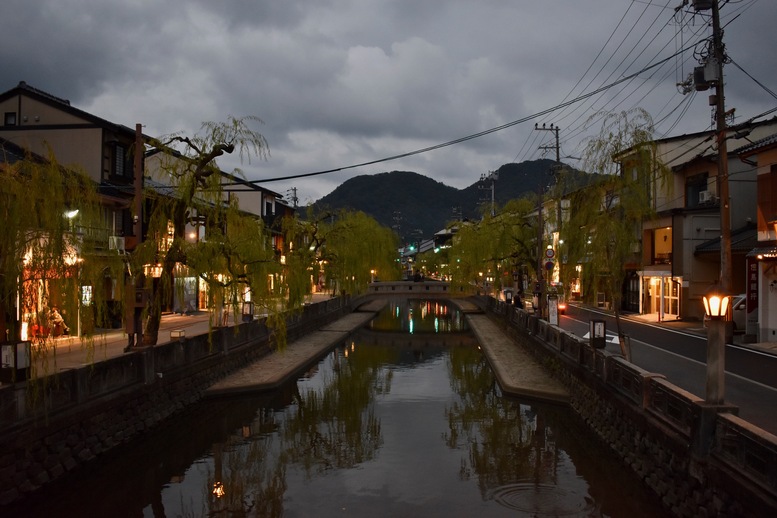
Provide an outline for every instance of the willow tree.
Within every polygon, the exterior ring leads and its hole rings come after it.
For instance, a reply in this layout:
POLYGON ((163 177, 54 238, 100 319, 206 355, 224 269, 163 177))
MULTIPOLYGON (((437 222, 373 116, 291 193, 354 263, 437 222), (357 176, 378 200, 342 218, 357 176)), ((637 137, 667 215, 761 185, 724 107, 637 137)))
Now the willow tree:
POLYGON ((494 217, 486 213, 480 222, 461 225, 454 239, 454 243, 450 251, 452 282, 455 290, 483 282, 484 277, 490 274, 494 278, 495 286, 505 287, 513 284, 513 273, 526 264, 532 269, 536 264, 535 254, 537 237, 536 222, 530 217, 534 206, 529 199, 511 199, 494 217))
POLYGON ((268 289, 268 276, 280 271, 266 230, 256 215, 242 211, 236 199, 229 196, 224 187, 225 179, 216 159, 228 154, 236 153, 241 162, 250 162, 252 157, 264 158, 269 150, 264 137, 249 127, 249 123, 258 120, 252 117, 240 118, 229 117, 226 122, 204 122, 199 133, 192 136, 177 134, 153 141, 151 145, 164 156, 153 176, 165 186, 147 186, 144 195, 150 209, 146 215, 145 241, 133 251, 132 262, 136 285, 144 285, 151 295, 143 338, 144 344, 156 344, 162 309, 171 299, 175 290, 172 282, 174 269, 188 268, 191 275, 203 280, 208 288, 208 304, 213 318, 219 318, 226 306, 237 312, 246 294, 250 293, 253 302, 265 306, 271 314, 275 313, 277 294, 268 289), (187 240, 187 228, 204 229, 204 239, 187 240), (149 278, 149 265, 156 265, 157 280, 149 278))
MULTIPOLYGON (((46 159, 9 146, 0 148, 0 215, 3 223, 0 232, 0 332, 10 340, 26 337, 43 344, 53 334, 52 323, 49 319, 51 309, 56 306, 70 328, 87 338, 108 319, 106 279, 121 277, 123 265, 118 256, 100 254, 98 248, 105 244, 100 238, 107 236, 107 229, 103 230, 100 200, 97 187, 84 172, 61 167, 52 153, 46 159)), ((44 354, 48 349, 44 346, 33 348, 38 353, 44 354)))
POLYGON ((352 294, 364 292, 375 275, 387 281, 400 278, 400 272, 396 261, 399 242, 395 233, 364 213, 344 210, 315 213, 311 208, 304 219, 300 218, 289 220, 284 228, 290 248, 286 256, 288 271, 287 287, 289 291, 286 298, 290 301, 301 301, 309 293, 314 285, 321 283, 335 293, 352 294))
POLYGON ((638 268, 641 263, 640 248, 643 222, 656 216, 652 194, 656 185, 666 183, 669 171, 656 156, 653 121, 648 113, 640 108, 630 111, 606 114, 602 117, 598 135, 588 140, 584 157, 585 170, 601 175, 600 180, 579 191, 573 204, 570 226, 581 231, 568 235, 570 255, 582 266, 582 281, 584 296, 589 303, 596 293, 604 293, 614 311, 621 350, 628 360, 631 355, 626 338, 621 329, 620 314, 626 271, 638 268))

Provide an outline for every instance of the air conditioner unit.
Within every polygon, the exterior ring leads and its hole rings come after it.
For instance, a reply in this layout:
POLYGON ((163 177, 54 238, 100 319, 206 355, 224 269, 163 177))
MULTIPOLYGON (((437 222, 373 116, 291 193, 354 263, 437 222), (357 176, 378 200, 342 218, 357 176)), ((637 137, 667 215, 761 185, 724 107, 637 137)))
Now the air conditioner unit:
POLYGON ((703 191, 699 191, 699 203, 705 203, 714 201, 715 196, 714 195, 711 191, 707 190, 703 191))
POLYGON ((116 250, 120 252, 125 252, 125 238, 120 236, 109 236, 108 246, 109 250, 116 250))

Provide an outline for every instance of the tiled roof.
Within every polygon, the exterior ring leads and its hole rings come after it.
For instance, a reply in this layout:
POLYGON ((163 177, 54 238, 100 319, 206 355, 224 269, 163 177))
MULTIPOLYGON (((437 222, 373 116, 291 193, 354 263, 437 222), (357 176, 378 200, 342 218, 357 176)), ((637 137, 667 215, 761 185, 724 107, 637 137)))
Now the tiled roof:
POLYGON ((49 93, 31 86, 24 81, 19 81, 18 88, 25 90, 29 92, 37 94, 38 96, 45 97, 56 102, 64 104, 70 107, 70 101, 68 100, 57 97, 49 93))
MULTIPOLYGON (((752 223, 741 228, 731 231, 731 252, 747 253, 758 246, 757 227, 752 223)), ((720 237, 707 241, 697 246, 694 252, 695 254, 712 253, 720 253, 720 237)))
POLYGON ((744 154, 751 153, 759 149, 777 144, 777 134, 774 134, 758 140, 750 144, 741 147, 734 151, 735 154, 744 154))

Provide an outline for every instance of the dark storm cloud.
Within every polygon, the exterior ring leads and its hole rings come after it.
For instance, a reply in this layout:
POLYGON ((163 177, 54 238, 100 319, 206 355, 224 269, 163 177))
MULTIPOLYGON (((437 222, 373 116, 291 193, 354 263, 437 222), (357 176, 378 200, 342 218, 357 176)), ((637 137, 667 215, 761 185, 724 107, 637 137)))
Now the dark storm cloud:
MULTIPOLYGON (((0 8, 6 23, 0 37, 0 88, 6 90, 22 80, 111 121, 131 126, 140 121, 148 134, 197 131, 202 121, 247 115, 259 116, 265 123, 255 128, 267 137, 272 151, 269 161, 244 164, 222 162, 224 169, 240 166, 250 179, 266 179, 358 164, 438 144, 536 114, 633 73, 709 35, 709 18, 678 7, 682 0, 497 1, 433 0, 237 0, 215 1, 7 0, 0 8)), ((539 158, 549 135, 533 131, 534 122, 556 123, 561 129, 562 155, 579 155, 582 140, 592 132, 584 123, 595 112, 645 107, 659 123, 659 136, 706 130, 711 122, 706 92, 683 95, 676 88, 698 62, 691 52, 682 59, 673 60, 584 101, 476 140, 413 157, 299 181, 266 184, 281 193, 293 185, 304 202, 318 199, 350 176, 396 169, 413 170, 458 188, 472 184, 482 173, 511 161, 539 158)), ((722 4, 727 49, 738 65, 775 92, 775 11, 770 0, 745 0, 722 4)), ((777 100, 731 64, 726 67, 727 103, 742 121, 777 105, 777 100)))

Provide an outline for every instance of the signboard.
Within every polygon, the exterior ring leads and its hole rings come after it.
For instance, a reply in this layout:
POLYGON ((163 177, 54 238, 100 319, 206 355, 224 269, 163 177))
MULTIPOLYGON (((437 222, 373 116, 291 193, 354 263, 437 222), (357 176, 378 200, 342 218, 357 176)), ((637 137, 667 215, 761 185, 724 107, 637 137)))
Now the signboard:
POLYGON ((558 309, 558 296, 552 295, 548 297, 548 315, 549 323, 552 325, 559 326, 558 309))
POLYGON ((549 271, 553 269, 554 265, 554 262, 549 260, 545 262, 545 269, 549 271))
POLYGON ((549 259, 552 259, 555 255, 555 253, 553 249, 552 248, 548 248, 545 252, 545 256, 549 259))
POLYGON ((758 299, 759 283, 758 262, 755 257, 746 257, 747 278, 746 289, 745 324, 745 333, 749 335, 757 335, 758 331, 758 299))
POLYGON ((606 344, 606 325, 605 321, 601 320, 591 320, 589 326, 590 324, 590 342, 592 347, 597 348, 604 348, 606 344))

